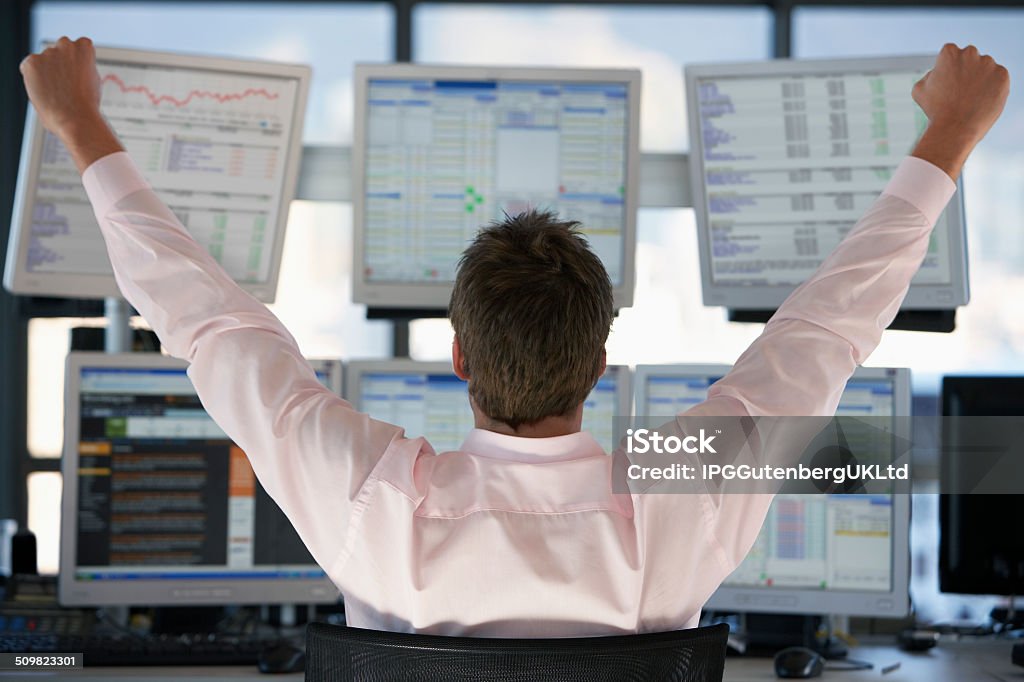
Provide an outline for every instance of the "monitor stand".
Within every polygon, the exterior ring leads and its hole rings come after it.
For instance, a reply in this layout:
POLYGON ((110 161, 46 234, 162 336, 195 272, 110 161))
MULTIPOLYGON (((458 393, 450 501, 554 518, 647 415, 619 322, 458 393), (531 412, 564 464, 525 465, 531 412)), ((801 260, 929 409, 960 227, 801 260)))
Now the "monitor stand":
POLYGON ((1004 630, 1014 630, 1024 628, 1024 613, 1017 607, 1015 595, 1009 596, 1007 604, 993 608, 990 613, 990 617, 992 621, 1001 625, 1004 630))
MULTIPOLYGON (((896 330, 915 331, 941 333, 950 333, 954 331, 956 326, 956 309, 947 310, 899 310, 889 329, 896 330)), ((766 323, 775 312, 774 310, 758 310, 728 309, 727 313, 729 322, 758 323, 766 323)))
POLYGON ((842 659, 848 655, 848 648, 842 640, 830 635, 826 638, 818 637, 824 620, 823 616, 783 614, 746 613, 743 619, 744 627, 743 633, 746 646, 743 655, 758 656, 770 656, 787 647, 800 646, 813 649, 828 659, 842 659))
POLYGON ((410 329, 412 321, 425 318, 432 319, 443 318, 447 316, 447 309, 388 308, 368 307, 366 314, 367 320, 390 320, 393 324, 392 357, 397 358, 410 358, 410 329))

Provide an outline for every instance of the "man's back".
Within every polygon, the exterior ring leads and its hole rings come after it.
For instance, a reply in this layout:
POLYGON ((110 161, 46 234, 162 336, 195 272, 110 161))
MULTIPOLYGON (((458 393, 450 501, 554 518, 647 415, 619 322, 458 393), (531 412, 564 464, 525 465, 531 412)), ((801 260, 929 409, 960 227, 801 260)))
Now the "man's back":
MULTIPOLYGON (((190 360, 189 374, 207 410, 248 455, 258 479, 292 522, 309 551, 343 592, 350 623, 366 627, 451 634, 562 636, 675 629, 695 625, 702 604, 743 557, 755 539, 769 505, 767 495, 651 494, 613 495, 609 458, 587 434, 524 438, 476 429, 459 452, 436 455, 423 439, 406 439, 400 427, 371 419, 322 387, 281 322, 232 284, 160 203, 125 154, 113 154, 92 165, 83 177, 129 299, 142 306, 171 353, 190 360), (201 263, 203 299, 182 292, 178 272, 201 263)), ((909 159, 849 239, 787 303, 727 376, 710 389, 709 400, 686 413, 703 416, 832 415, 849 375, 876 344, 927 247, 930 229, 955 186, 946 174, 922 160, 909 159), (850 311, 830 310, 824 302, 849 298, 850 311)))
POLYGON ((702 604, 728 572, 714 549, 697 495, 650 496, 672 504, 672 518, 657 518, 658 505, 646 505, 644 497, 613 493, 612 459, 586 432, 550 439, 520 438, 475 430, 460 451, 434 455, 421 450, 423 439, 395 441, 367 482, 367 506, 351 527, 352 544, 331 574, 345 593, 348 624, 364 628, 449 635, 548 637, 583 636, 667 630, 695 626, 702 604))
MULTIPOLYGON (((293 523, 308 549, 344 592, 352 624, 390 629, 465 634, 556 636, 671 629, 693 625, 704 600, 749 549, 764 518, 769 495, 707 493, 613 495, 610 460, 579 427, 584 399, 604 367, 604 345, 612 319, 610 282, 596 258, 571 230, 536 230, 525 224, 489 234, 498 240, 511 236, 503 250, 469 247, 458 277, 469 271, 476 286, 454 290, 451 320, 456 330, 454 371, 469 377, 477 426, 461 452, 436 456, 422 439, 406 439, 399 427, 372 420, 323 388, 280 320, 235 284, 152 191, 103 119, 92 43, 65 39, 21 64, 30 96, 46 127, 60 136, 81 172, 123 294, 151 324, 170 354, 189 360, 189 374, 208 412, 249 457, 257 477, 293 523), (499 435, 506 430, 532 438, 499 435)), ((852 370, 866 359, 893 318, 927 250, 931 228, 951 195, 963 161, 999 115, 1009 90, 1007 72, 985 56, 949 45, 913 93, 932 122, 879 199, 815 274, 795 291, 697 411, 706 415, 832 415, 852 370)))

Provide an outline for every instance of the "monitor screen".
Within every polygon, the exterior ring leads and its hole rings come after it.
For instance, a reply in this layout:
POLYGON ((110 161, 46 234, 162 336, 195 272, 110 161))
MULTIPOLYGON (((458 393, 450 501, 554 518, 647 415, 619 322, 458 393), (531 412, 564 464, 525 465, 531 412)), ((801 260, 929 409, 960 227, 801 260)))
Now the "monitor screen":
MULTIPOLYGON (((778 494, 772 504, 761 531, 748 555, 709 602, 709 607, 754 611, 841 613, 856 615, 894 615, 907 609, 909 504, 907 495, 816 495, 778 494)), ((637 367, 637 415, 657 417, 675 415, 704 400, 709 387, 728 372, 729 366, 690 366, 637 367)), ((900 427, 895 417, 910 415, 909 377, 907 370, 859 369, 846 386, 836 416, 871 417, 870 426, 893 433, 900 427)), ((850 447, 862 462, 872 459, 855 429, 845 425, 850 447)))
MULTIPOLYGON (((939 587, 942 592, 966 594, 1016 595, 1024 591, 1024 534, 1007 530, 1007 525, 995 520, 1017 518, 1024 507, 1024 494, 948 493, 939 496, 940 535, 939 544, 939 587)), ((1003 451, 1019 457, 1022 417, 1024 417, 1024 376, 945 376, 942 382, 942 491, 962 490, 982 472, 996 471, 990 453, 1003 451)), ((1011 473, 1002 479, 1007 487, 1013 488, 1016 477, 1011 473)), ((991 491, 994 487, 990 484, 981 490, 991 491)))
MULTIPOLYGON (((301 146, 301 130, 310 71, 309 67, 99 48, 96 61, 102 85, 102 111, 146 179, 192 235, 238 283, 262 300, 274 299, 287 213, 296 183, 301 146)), ((14 293, 83 297, 116 296, 118 292, 96 219, 68 150, 30 114, 26 130, 5 284, 14 293)))
POLYGON ((460 255, 481 226, 531 208, 553 210, 562 219, 578 220, 591 246, 604 264, 613 283, 616 308, 632 304, 639 72, 623 71, 360 65, 356 70, 356 142, 353 161, 356 244, 354 255, 355 301, 381 307, 446 307, 460 255))
MULTIPOLYGON (((112 355, 73 353, 69 359, 66 403, 68 424, 63 467, 65 487, 60 578, 60 602, 75 605, 217 603, 301 603, 333 601, 338 594, 282 512, 257 481, 244 452, 233 443, 203 409, 187 375, 184 363, 152 354, 112 355)), ((314 361, 318 379, 334 392, 340 387, 340 362, 314 361)))
MULTIPOLYGON (((705 304, 750 310, 775 309, 796 286, 806 280, 874 202, 927 125, 927 118, 911 97, 912 85, 931 68, 935 57, 815 61, 786 61, 687 67, 686 77, 691 113, 691 176, 698 227, 705 304)), ((902 307, 909 309, 950 309, 968 302, 966 247, 964 241, 962 192, 958 191, 936 225, 926 256, 902 307)))
MULTIPOLYGON (((356 408, 376 419, 403 427, 408 437, 424 436, 437 453, 457 450, 474 427, 466 383, 456 377, 447 363, 399 361, 355 362, 349 364, 346 385, 346 397, 356 408)), ((610 366, 584 402, 583 431, 589 431, 604 449, 610 452, 616 442, 616 426, 629 412, 630 391, 628 367, 610 366)))

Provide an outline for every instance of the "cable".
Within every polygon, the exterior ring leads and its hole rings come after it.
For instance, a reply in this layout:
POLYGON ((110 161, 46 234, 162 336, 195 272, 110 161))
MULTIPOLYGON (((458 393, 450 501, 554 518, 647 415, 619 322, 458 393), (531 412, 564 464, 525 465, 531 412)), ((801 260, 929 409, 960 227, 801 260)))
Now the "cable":
POLYGON ((851 659, 846 659, 841 661, 827 661, 823 669, 833 671, 856 671, 873 669, 874 665, 870 662, 866 661, 851 659))

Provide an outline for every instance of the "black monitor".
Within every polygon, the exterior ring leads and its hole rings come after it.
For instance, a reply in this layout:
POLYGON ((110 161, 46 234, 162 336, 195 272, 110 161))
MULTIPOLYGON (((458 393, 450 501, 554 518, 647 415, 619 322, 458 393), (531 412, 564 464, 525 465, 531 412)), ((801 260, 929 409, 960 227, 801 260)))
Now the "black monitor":
MULTIPOLYGON (((941 494, 940 502, 939 580, 941 592, 964 594, 1014 595, 1024 594, 1024 535, 1017 523, 1024 505, 1024 494, 941 494)), ((943 490, 956 489, 951 478, 968 463, 965 459, 977 455, 978 446, 969 435, 976 430, 963 421, 947 417, 995 417, 1024 416, 1024 376, 956 376, 943 378, 942 389, 943 431, 942 464, 943 490)))

